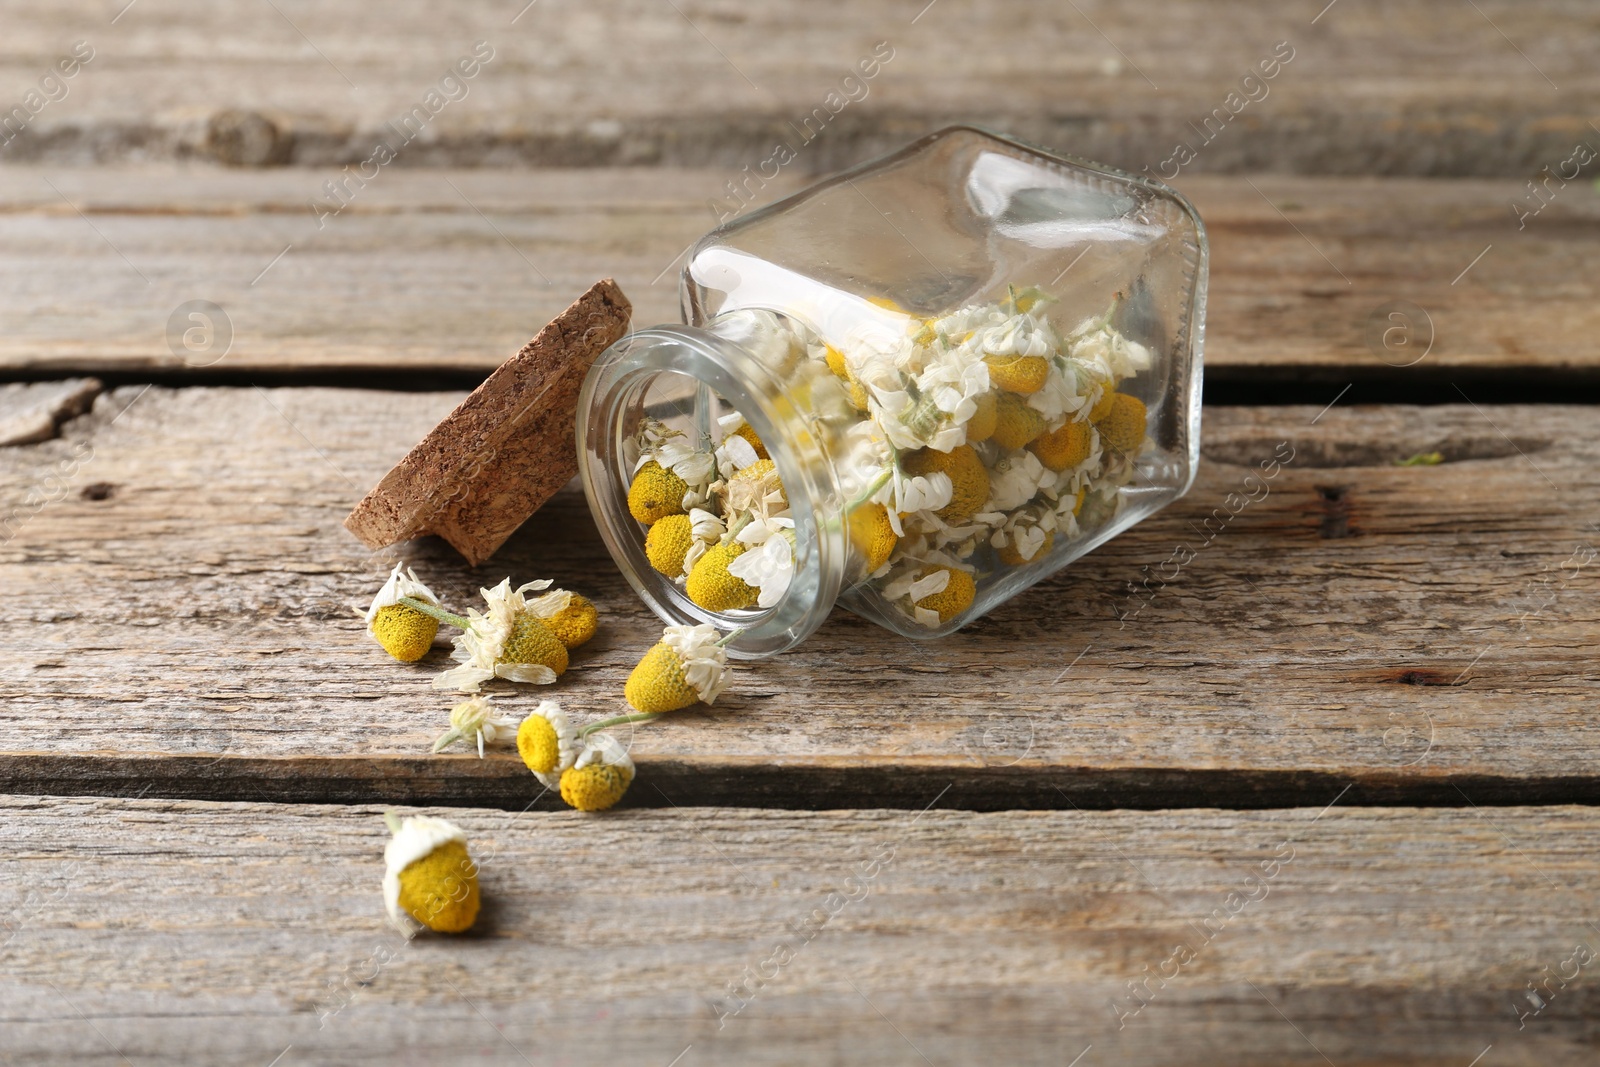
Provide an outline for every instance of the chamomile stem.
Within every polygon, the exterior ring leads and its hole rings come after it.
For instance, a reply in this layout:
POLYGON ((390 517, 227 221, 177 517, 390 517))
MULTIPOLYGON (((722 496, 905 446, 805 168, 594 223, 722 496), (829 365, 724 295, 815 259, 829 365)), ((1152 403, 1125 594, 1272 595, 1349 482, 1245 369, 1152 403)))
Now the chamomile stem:
POLYGON ((602 729, 620 725, 651 721, 661 717, 666 712, 640 713, 610 718, 587 725, 578 731, 578 736, 583 737, 602 729))
POLYGON ((890 479, 893 475, 895 468, 893 463, 875 478, 861 494, 847 505, 846 512, 852 512, 870 500, 890 479))
POLYGON ((463 630, 470 629, 472 624, 469 620, 461 616, 450 613, 428 602, 408 596, 400 597, 398 603, 423 613, 442 622, 463 630))
POLYGON ((744 632, 744 628, 736 628, 718 640, 715 644, 719 647, 725 647, 736 638, 744 632))

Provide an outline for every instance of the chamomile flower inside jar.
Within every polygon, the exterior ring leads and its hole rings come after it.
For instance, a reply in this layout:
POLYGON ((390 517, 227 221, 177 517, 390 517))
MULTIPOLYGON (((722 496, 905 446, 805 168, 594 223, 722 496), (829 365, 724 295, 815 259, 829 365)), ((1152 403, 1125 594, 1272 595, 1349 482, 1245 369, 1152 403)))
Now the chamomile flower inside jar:
POLYGON ((736 658, 772 654, 805 640, 838 604, 913 638, 948 635, 1186 492, 1197 464, 1201 343, 1207 256, 1203 228, 1185 200, 1158 183, 967 128, 952 128, 711 232, 690 251, 681 281, 686 324, 632 332, 595 361, 578 404, 579 468, 601 533, 630 583, 666 622, 736 631, 727 648, 736 658))

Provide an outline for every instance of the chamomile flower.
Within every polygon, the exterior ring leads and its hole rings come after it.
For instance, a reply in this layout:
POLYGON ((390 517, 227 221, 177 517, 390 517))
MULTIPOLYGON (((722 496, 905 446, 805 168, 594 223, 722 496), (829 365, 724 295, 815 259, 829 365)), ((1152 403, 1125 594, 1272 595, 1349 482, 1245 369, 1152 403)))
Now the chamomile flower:
POLYGON ((710 486, 716 475, 716 461, 713 452, 698 448, 687 435, 655 419, 645 418, 633 441, 638 454, 629 495, 630 511, 639 522, 650 523, 665 515, 682 513, 707 501, 710 486))
POLYGON ((1052 549, 1057 525, 1057 514, 1052 501, 1044 504, 1023 506, 1000 520, 990 539, 1000 561, 1009 566, 1019 566, 1042 559, 1052 549))
POLYGON ((389 816, 392 836, 385 848, 385 874, 383 880, 384 903, 389 917, 409 938, 424 928, 446 933, 460 933, 472 927, 480 908, 478 870, 469 853, 463 830, 446 820, 423 816, 406 818, 402 823, 389 816))
POLYGON ((981 510, 985 512, 1008 512, 1026 503, 1034 497, 1040 489, 1055 482, 1055 474, 1047 469, 1034 453, 1024 448, 1006 453, 996 460, 989 471, 988 498, 981 510))
POLYGON ((391 656, 402 662, 416 662, 427 654, 438 631, 439 621, 421 611, 399 602, 404 596, 438 606, 439 602, 432 592, 402 563, 397 563, 388 579, 380 589, 364 616, 369 633, 391 656))
POLYGON ((528 768, 548 789, 559 790, 561 773, 573 765, 579 753, 581 741, 560 705, 550 701, 543 701, 522 722, 516 731, 516 742, 519 754, 528 768))
POLYGON ((950 481, 951 491, 947 504, 932 510, 948 522, 958 523, 970 517, 979 510, 990 493, 990 476, 977 452, 969 445, 963 444, 944 452, 933 449, 924 449, 905 456, 901 465, 909 475, 927 477, 941 474, 950 481))
POLYGON ((734 538, 720 543, 704 553, 689 572, 685 582, 685 592, 693 603, 709 611, 722 612, 748 608, 755 604, 760 592, 730 572, 730 565, 747 551, 747 546, 734 538))
POLYGON ((1107 448, 1120 453, 1129 454, 1137 452, 1145 440, 1147 417, 1146 407, 1142 401, 1131 395, 1121 392, 1113 394, 1111 403, 1095 425, 1107 448))
POLYGON ((586 596, 561 589, 554 589, 527 602, 528 610, 541 619, 552 633, 570 650, 579 647, 592 638, 597 631, 599 618, 597 608, 586 596))
POLYGON ((695 626, 675 625, 665 627, 660 642, 650 649, 631 673, 625 687, 625 696, 629 704, 642 713, 660 713, 682 709, 698 702, 713 704, 726 685, 728 666, 726 649, 720 642, 717 630, 708 623, 695 626))
POLYGON ((683 559, 682 572, 685 576, 708 550, 720 541, 726 532, 726 524, 715 513, 695 507, 689 514, 691 540, 683 559))
POLYGON ((512 720, 498 715, 492 705, 490 696, 474 696, 452 708, 449 718, 451 727, 434 742, 432 751, 437 753, 457 741, 475 739, 479 758, 484 758, 484 745, 510 739, 516 723, 512 720))
POLYGON ((571 765, 560 773, 559 790, 562 799, 572 807, 587 812, 606 810, 615 805, 624 795, 635 776, 635 767, 626 749, 611 734, 595 733, 586 738, 586 746, 571 765))
POLYGON ((945 623, 970 607, 975 599, 976 587, 972 574, 965 566, 952 559, 946 562, 909 561, 900 574, 884 586, 883 595, 892 602, 899 602, 920 625, 933 628, 945 623))
POLYGON ((528 604, 526 593, 548 589, 550 581, 534 581, 513 589, 508 578, 492 589, 481 589, 488 611, 468 610, 468 627, 454 639, 453 658, 460 664, 434 678, 434 687, 476 694, 483 682, 496 678, 525 683, 550 684, 567 668, 569 660, 566 646, 528 604))
POLYGON ((760 530, 763 535, 758 545, 745 552, 728 565, 728 573, 758 591, 756 607, 769 608, 777 604, 788 590, 794 575, 793 519, 774 519, 763 522, 752 522, 738 536, 742 540, 753 530, 760 530))

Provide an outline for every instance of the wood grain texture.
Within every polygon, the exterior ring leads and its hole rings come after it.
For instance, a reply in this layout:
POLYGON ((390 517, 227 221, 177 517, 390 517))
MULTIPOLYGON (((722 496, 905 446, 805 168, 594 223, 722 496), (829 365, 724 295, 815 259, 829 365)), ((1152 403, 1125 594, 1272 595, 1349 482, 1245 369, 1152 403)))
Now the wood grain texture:
MULTIPOLYGON (((1448 803, 1600 798, 1594 725, 1599 437, 1593 408, 1441 407, 1210 409, 1206 414, 1201 477, 1185 499, 954 637, 920 645, 840 613, 797 652, 739 670, 723 700, 639 730, 632 740, 641 775, 631 803, 737 803, 759 806, 918 806, 949 784, 943 805, 972 808, 1305 803, 1354 779, 1353 800, 1448 803), (1295 452, 1260 497, 1251 480, 1284 441, 1295 452), (1398 469, 1394 461, 1437 449, 1447 463, 1398 469)), ((0 451, 0 483, 11 536, 0 557, 15 634, 0 673, 0 780, 10 792, 98 792, 266 799, 408 799, 523 806, 537 793, 514 754, 427 756, 450 702, 427 685, 447 649, 412 667, 389 662, 355 616, 390 570, 390 554, 369 555, 338 524, 349 508, 460 396, 309 389, 124 389, 107 394, 56 441, 0 451)), ((483 566, 469 570, 440 542, 413 542, 401 551, 447 604, 465 608, 481 585, 546 576, 594 598, 605 625, 555 688, 512 691, 513 709, 553 696, 581 719, 619 713, 623 677, 660 631, 609 562, 580 495, 569 486, 483 566)))
POLYGON ((1286 41, 1294 57, 1200 153, 1194 167, 1210 170, 1524 176, 1566 158, 1600 106, 1600 83, 1584 44, 1600 31, 1600 16, 1580 0, 1466 5, 1433 0, 1335 7, 1209 0, 1174 7, 1158 0, 1039 7, 1024 0, 740 5, 723 0, 685 2, 544 0, 535 8, 478 0, 445 9, 417 0, 388 3, 380 20, 355 1, 147 5, 132 8, 72 0, 52 5, 7 4, 0 76, 9 108, 79 39, 95 47, 96 56, 0 155, 2 159, 65 162, 215 156, 243 163, 351 164, 363 159, 479 39, 489 42, 495 56, 401 153, 394 166, 529 163, 540 165, 684 164, 756 165, 818 108, 839 112, 793 164, 814 174, 859 161, 951 120, 982 120, 1092 158, 1154 168, 1182 141, 1200 145, 1198 129, 1252 68, 1286 41), (885 41, 894 55, 871 82, 843 83, 885 41))
POLYGON ((1600 887, 1600 822, 1592 809, 1560 807, 1500 811, 1326 808, 1318 806, 1259 814, 1206 810, 1154 813, 764 812, 733 808, 584 815, 453 810, 478 862, 485 909, 472 935, 405 942, 385 925, 379 889, 385 833, 377 809, 9 797, 2 802, 8 860, 0 869, 8 922, 0 1035, 12 1063, 388 1063, 899 1064, 1008 1063, 1085 1064, 1467 1065, 1491 1043, 1493 1064, 1589 1064, 1598 1006, 1588 968, 1567 963, 1578 945, 1600 954, 1591 905, 1600 887), (1141 1011, 1129 986, 1150 976, 1141 1011), (1181 944, 1194 956, 1178 969, 1168 962, 1181 944), (1544 996, 1540 1012, 1526 998, 1530 983, 1544 996))
MULTIPOLYGON (((0 374, 96 373, 282 382, 342 374, 384 388, 419 380, 474 385, 597 277, 616 276, 642 324, 678 321, 676 263, 691 243, 716 222, 708 205, 731 175, 716 170, 456 171, 385 173, 321 228, 308 206, 326 175, 295 169, 253 172, 153 167, 65 170, 16 167, 0 170, 0 278, 0 374), (173 342, 192 323, 175 312, 185 302, 202 299, 222 307, 233 335, 192 352, 173 342)), ((1600 376, 1600 294, 1587 259, 1600 228, 1600 197, 1574 184, 1520 229, 1509 203, 1526 192, 1520 182, 1185 176, 1178 183, 1206 220, 1213 254, 1206 354, 1208 368, 1232 381, 1323 376, 1340 388, 1352 376, 1378 376, 1395 385, 1458 371, 1600 376), (1412 306, 1400 321, 1386 317, 1397 300, 1412 306)), ((760 192, 761 203, 797 189, 803 182, 787 174, 760 192)))

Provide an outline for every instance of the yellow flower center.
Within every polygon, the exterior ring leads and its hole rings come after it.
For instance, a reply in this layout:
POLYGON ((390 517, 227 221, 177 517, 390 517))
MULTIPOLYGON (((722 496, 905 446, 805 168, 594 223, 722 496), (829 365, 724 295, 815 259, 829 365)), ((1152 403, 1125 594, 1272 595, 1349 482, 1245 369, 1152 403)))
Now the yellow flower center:
MULTIPOLYGON (((950 578, 944 590, 931 594, 916 602, 916 606, 934 611, 939 615, 941 622, 946 622, 970 608, 975 598, 976 587, 972 575, 961 569, 948 568, 950 578)), ((942 568, 927 568, 918 577, 925 577, 942 568)))
POLYGON ((632 775, 624 768, 598 763, 579 768, 569 768, 561 774, 560 791, 563 800, 572 807, 585 812, 606 810, 616 804, 622 797, 631 783, 632 775))
POLYGON ((480 897, 476 866, 470 858, 465 844, 459 841, 447 841, 422 858, 405 867, 398 875, 400 886, 399 905, 402 910, 429 929, 447 933, 461 933, 473 925, 480 907, 480 897))
POLYGON ((551 773, 560 763, 560 750, 559 737, 555 728, 545 717, 537 714, 530 714, 519 727, 517 735, 517 749, 526 766, 535 773, 551 773))
POLYGON ((499 662, 511 664, 543 664, 559 676, 567 669, 569 662, 567 648, 543 621, 530 612, 522 612, 515 621, 511 633, 504 644, 499 662))
POLYGON ((1067 422, 1056 430, 1043 434, 1027 446, 1046 468, 1054 472, 1059 472, 1076 467, 1089 457, 1091 446, 1090 425, 1086 422, 1067 422))
POLYGON ((936 513, 948 523, 959 525, 970 519, 988 499, 990 485, 988 472, 975 449, 968 445, 961 445, 946 453, 931 449, 923 449, 907 456, 904 462, 905 471, 914 476, 925 476, 938 472, 948 475, 952 484, 952 496, 949 503, 936 513))
POLYGON ((989 439, 995 433, 998 417, 998 408, 996 395, 992 392, 987 392, 975 398, 976 410, 966 424, 966 438, 968 443, 978 443, 989 439))
POLYGON ((645 553, 652 567, 668 577, 676 577, 682 574, 684 559, 692 543, 692 522, 687 514, 664 516, 649 527, 645 540, 645 553))
POLYGON ((1096 423, 1106 417, 1115 401, 1116 394, 1112 385, 1109 381, 1105 386, 1100 399, 1090 410, 1088 418, 1091 423, 1096 423))
POLYGON ((749 442, 759 458, 764 460, 769 458, 769 453, 764 443, 752 428, 747 423, 742 425, 733 433, 749 442))
POLYGON ((1045 358, 1037 356, 997 355, 985 355, 984 362, 989 369, 990 382, 997 388, 1022 395, 1032 394, 1042 388, 1048 379, 1049 363, 1045 358))
POLYGON ((737 541, 731 541, 712 547, 695 564, 686 581, 685 590, 692 602, 707 610, 720 612, 748 608, 755 604, 759 595, 758 591, 728 572, 728 565, 746 551, 746 545, 737 541))
POLYGON ((849 527, 852 543, 863 558, 863 574, 872 574, 887 562, 899 540, 889 520, 888 510, 883 504, 869 503, 851 513, 849 527))
POLYGON ((379 609, 375 614, 370 630, 378 642, 391 656, 402 662, 416 662, 427 654, 439 629, 439 621, 404 604, 393 604, 379 609))
POLYGON ((598 612, 591 600, 579 594, 571 594, 568 606, 552 617, 543 620, 546 626, 568 650, 582 646, 596 634, 598 623, 598 612))
POLYGON ((997 395, 997 420, 992 439, 1003 448, 1010 450, 1022 448, 1039 436, 1046 429, 1043 415, 1028 405, 1025 399, 1015 393, 1003 392, 997 395))
POLYGON ((637 473, 629 490, 628 501, 630 512, 637 521, 648 524, 653 523, 668 515, 684 513, 682 501, 688 490, 687 483, 680 477, 652 460, 644 465, 637 473))
POLYGON ((632 707, 641 713, 659 713, 683 709, 699 701, 699 694, 687 683, 678 654, 666 644, 657 644, 650 649, 631 673, 625 685, 625 697, 632 707))
POLYGON ((1120 452, 1130 453, 1136 452, 1144 441, 1148 413, 1144 403, 1137 398, 1123 393, 1116 393, 1108 411, 1095 426, 1107 448, 1120 452))

